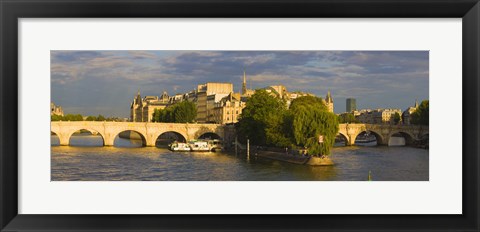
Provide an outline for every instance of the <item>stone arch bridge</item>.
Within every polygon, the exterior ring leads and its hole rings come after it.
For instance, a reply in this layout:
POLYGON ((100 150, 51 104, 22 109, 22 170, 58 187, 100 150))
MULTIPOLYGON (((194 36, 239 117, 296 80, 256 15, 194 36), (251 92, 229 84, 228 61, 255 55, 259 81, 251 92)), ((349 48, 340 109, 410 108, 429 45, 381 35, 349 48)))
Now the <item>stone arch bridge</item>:
POLYGON ((208 133, 213 133, 217 135, 221 138, 225 138, 225 126, 218 124, 201 124, 179 123, 150 123, 128 122, 107 122, 85 121, 76 121, 70 122, 56 121, 51 123, 51 132, 55 133, 59 138, 60 144, 65 146, 69 145, 70 137, 76 132, 83 129, 93 132, 97 132, 103 138, 104 146, 113 146, 115 138, 122 132, 127 131, 133 131, 140 134, 146 146, 154 146, 158 137, 164 133, 169 132, 174 132, 183 136, 187 140, 197 139, 201 136, 208 133))
MULTIPOLYGON (((164 133, 169 132, 174 132, 181 135, 187 140, 197 139, 203 135, 209 133, 213 133, 217 135, 226 142, 234 141, 235 135, 234 127, 218 124, 172 123, 151 123, 129 122, 107 122, 85 121, 66 122, 60 121, 51 122, 51 131, 59 137, 60 145, 68 146, 70 138, 76 131, 83 129, 98 133, 103 139, 105 146, 113 146, 116 136, 125 131, 134 131, 140 134, 146 146, 154 146, 158 137, 164 133)), ((365 124, 339 124, 339 134, 345 138, 347 145, 354 145, 357 136, 366 131, 371 132, 376 137, 378 145, 388 145, 389 138, 396 134, 400 134, 406 138, 407 143, 416 140, 420 140, 424 135, 428 134, 428 127, 424 126, 408 125, 365 124)))
POLYGON ((428 126, 408 125, 400 125, 378 124, 339 124, 339 135, 342 135, 346 141, 346 145, 354 145, 356 137, 363 132, 368 131, 376 137, 377 143, 379 145, 387 145, 392 135, 396 134, 400 134, 406 139, 406 143, 409 144, 416 140, 420 140, 424 136, 428 134, 429 130, 428 126))

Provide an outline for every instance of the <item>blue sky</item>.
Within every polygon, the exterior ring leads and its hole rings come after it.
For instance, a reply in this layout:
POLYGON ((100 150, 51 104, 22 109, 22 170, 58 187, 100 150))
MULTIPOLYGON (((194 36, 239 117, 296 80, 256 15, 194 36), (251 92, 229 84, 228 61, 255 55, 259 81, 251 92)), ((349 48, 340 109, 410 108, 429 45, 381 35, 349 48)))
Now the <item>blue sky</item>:
POLYGON ((335 113, 345 112, 346 98, 356 98, 358 109, 375 108, 399 108, 403 110, 413 105, 415 99, 422 100, 429 98, 429 51, 51 51, 51 97, 53 102, 63 107, 65 113, 129 117, 129 107, 134 96, 139 89, 142 95, 160 95, 164 90, 170 94, 183 93, 196 88, 197 84, 208 82, 230 82, 234 84, 235 91, 240 92, 244 69, 246 70, 248 87, 257 88, 281 84, 286 86, 288 91, 300 91, 309 92, 322 97, 330 90, 334 99, 335 113))

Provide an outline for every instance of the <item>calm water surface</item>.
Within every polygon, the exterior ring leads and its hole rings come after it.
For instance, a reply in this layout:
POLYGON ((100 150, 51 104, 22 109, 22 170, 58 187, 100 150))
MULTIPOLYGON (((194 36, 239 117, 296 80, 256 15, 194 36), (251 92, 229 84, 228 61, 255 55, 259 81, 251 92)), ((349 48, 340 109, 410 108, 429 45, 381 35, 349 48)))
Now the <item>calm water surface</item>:
POLYGON ((370 170, 374 181, 429 181, 429 154, 428 150, 406 147, 334 147, 332 158, 336 165, 325 167, 316 167, 299 165, 253 157, 249 158, 221 152, 197 153, 193 152, 175 153, 163 148, 149 147, 134 147, 141 146, 138 142, 119 138, 115 140, 115 147, 102 147, 101 137, 89 135, 71 137, 71 144, 77 146, 58 146, 58 137, 52 136, 51 172, 53 181, 72 181, 76 180, 89 181, 205 181, 309 181, 313 180, 338 181, 366 181, 370 170), (82 145, 99 146, 97 147, 77 147, 82 145))

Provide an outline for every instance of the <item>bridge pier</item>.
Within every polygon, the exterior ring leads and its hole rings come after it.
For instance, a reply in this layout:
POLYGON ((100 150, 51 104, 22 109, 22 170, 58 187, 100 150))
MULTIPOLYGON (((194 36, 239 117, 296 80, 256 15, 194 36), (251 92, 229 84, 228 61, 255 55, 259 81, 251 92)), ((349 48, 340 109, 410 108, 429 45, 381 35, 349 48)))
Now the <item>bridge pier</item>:
POLYGON ((114 142, 115 138, 116 137, 110 136, 108 133, 104 138, 104 146, 114 146, 114 142))
POLYGON ((155 147, 156 145, 156 138, 153 138, 153 136, 148 136, 150 137, 146 139, 146 146, 149 147, 155 147))
POLYGON ((70 137, 69 135, 61 134, 56 136, 60 137, 59 138, 60 146, 69 146, 69 141, 70 137))

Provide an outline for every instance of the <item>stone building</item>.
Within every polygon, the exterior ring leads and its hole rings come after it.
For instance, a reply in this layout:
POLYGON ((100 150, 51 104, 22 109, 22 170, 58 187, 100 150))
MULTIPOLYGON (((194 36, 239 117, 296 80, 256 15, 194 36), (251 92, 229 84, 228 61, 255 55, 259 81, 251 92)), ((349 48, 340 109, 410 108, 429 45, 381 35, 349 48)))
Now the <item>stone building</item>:
POLYGON ((65 116, 64 115, 64 113, 62 107, 60 106, 55 105, 52 101, 51 104, 51 115, 65 116))
POLYGON ((411 116, 417 109, 419 105, 418 106, 418 102, 416 99, 415 104, 413 107, 410 107, 403 112, 402 115, 402 120, 404 125, 410 125, 411 123, 411 116))
POLYGON ((397 112, 400 116, 401 114, 401 110, 399 109, 377 109, 373 110, 367 109, 366 110, 356 111, 353 112, 356 117, 356 118, 360 123, 373 124, 388 124, 395 125, 394 116, 397 112))
POLYGON ((207 96, 207 103, 206 107, 207 111, 207 115, 206 122, 209 123, 214 123, 215 121, 214 110, 216 102, 217 103, 225 97, 229 95, 230 94, 213 94, 207 96))
POLYGON ((164 92, 160 97, 156 96, 146 96, 142 99, 141 95, 139 90, 131 105, 131 114, 130 121, 135 122, 151 122, 155 109, 162 109, 166 108, 169 104, 170 98, 167 93, 168 92, 164 92))
POLYGON ((233 84, 231 83, 219 83, 209 82, 207 83, 198 85, 197 90, 197 98, 196 96, 197 102, 196 100, 197 106, 197 116, 196 121, 202 123, 208 122, 207 121, 207 96, 211 95, 220 94, 229 94, 234 91, 233 90, 233 84))
POLYGON ((228 96, 221 99, 219 102, 215 103, 213 114, 213 119, 215 123, 221 124, 225 124, 234 123, 238 122, 239 117, 241 114, 243 109, 246 105, 246 102, 242 100, 241 94, 231 92, 228 96))
POLYGON ((286 87, 282 85, 272 85, 274 86, 269 86, 264 88, 264 90, 272 95, 277 97, 283 99, 287 98, 288 94, 286 87))

